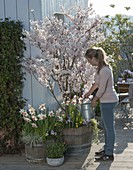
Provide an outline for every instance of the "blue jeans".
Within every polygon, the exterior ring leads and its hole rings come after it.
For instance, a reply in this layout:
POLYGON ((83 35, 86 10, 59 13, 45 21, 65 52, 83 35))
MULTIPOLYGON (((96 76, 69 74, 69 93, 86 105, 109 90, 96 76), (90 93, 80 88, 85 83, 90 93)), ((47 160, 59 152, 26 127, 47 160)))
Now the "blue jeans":
POLYGON ((115 136, 114 120, 114 109, 117 103, 117 102, 113 103, 100 103, 101 115, 101 121, 103 128, 105 140, 104 151, 105 149, 105 154, 108 155, 113 155, 114 150, 115 136))

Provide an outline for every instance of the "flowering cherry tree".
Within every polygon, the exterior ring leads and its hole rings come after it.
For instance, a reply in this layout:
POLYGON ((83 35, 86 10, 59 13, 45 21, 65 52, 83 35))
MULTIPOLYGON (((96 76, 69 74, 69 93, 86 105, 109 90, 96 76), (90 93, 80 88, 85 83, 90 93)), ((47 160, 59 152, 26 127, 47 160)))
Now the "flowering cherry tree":
POLYGON ((100 31, 100 25, 102 21, 98 16, 94 16, 94 12, 91 3, 88 8, 84 9, 80 9, 79 7, 73 8, 67 11, 62 7, 62 13, 67 19, 68 23, 63 23, 63 21, 56 18, 57 17, 45 18, 43 22, 35 21, 31 21, 31 26, 32 30, 30 32, 26 32, 26 36, 30 41, 32 45, 38 47, 41 51, 41 56, 35 57, 37 58, 32 57, 26 60, 26 68, 31 71, 41 84, 46 86, 49 90, 57 102, 59 103, 56 97, 54 85, 57 83, 64 99, 67 100, 67 98, 76 93, 81 94, 81 89, 88 84, 92 83, 93 77, 94 69, 89 65, 84 57, 84 55, 87 49, 102 41, 103 37, 102 33, 100 31))

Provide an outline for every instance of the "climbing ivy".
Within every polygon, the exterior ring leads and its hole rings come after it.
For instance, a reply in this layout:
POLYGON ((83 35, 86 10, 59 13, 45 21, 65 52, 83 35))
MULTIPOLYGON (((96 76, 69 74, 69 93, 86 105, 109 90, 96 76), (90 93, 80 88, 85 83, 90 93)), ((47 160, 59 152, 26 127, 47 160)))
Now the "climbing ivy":
POLYGON ((19 110, 23 107, 25 103, 23 98, 22 95, 23 86, 24 74, 22 66, 23 57, 24 57, 23 53, 25 49, 25 44, 23 40, 24 37, 22 29, 23 29, 22 23, 19 21, 10 20, 7 18, 4 20, 0 19, 0 152, 5 153, 15 153, 20 150, 20 138, 22 126, 22 120, 19 114, 19 110))

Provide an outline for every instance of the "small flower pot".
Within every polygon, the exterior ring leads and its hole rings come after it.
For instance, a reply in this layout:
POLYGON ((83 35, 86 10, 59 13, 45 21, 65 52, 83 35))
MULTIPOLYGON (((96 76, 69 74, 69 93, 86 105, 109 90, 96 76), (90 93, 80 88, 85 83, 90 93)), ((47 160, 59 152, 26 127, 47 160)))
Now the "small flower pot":
POLYGON ((29 162, 40 162, 44 161, 45 157, 45 148, 44 144, 29 145, 27 143, 25 146, 25 152, 26 160, 29 162))
POLYGON ((61 158, 50 158, 46 157, 47 164, 51 166, 59 166, 63 164, 64 162, 64 156, 61 158))

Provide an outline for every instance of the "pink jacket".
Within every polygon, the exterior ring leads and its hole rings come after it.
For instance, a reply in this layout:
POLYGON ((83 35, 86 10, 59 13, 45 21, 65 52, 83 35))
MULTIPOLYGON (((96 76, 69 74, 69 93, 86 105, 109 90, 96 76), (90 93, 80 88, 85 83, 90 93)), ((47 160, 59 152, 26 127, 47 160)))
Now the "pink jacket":
POLYGON ((112 70, 107 66, 104 66, 100 71, 98 75, 96 72, 95 79, 95 83, 98 84, 98 90, 96 94, 97 97, 100 98, 100 102, 103 103, 109 103, 118 102, 118 97, 116 92, 114 88, 114 83, 112 70))

